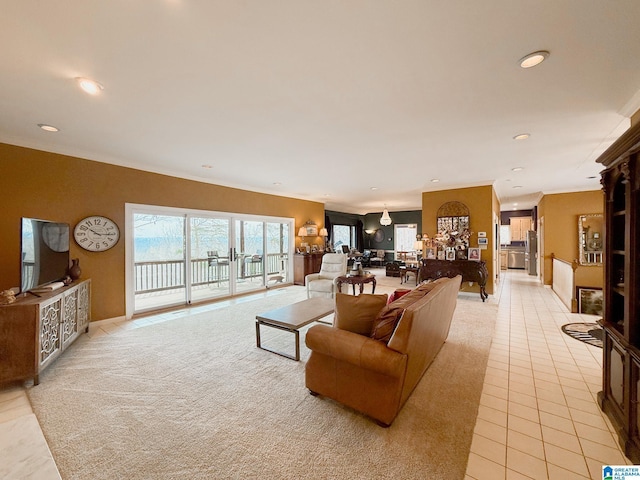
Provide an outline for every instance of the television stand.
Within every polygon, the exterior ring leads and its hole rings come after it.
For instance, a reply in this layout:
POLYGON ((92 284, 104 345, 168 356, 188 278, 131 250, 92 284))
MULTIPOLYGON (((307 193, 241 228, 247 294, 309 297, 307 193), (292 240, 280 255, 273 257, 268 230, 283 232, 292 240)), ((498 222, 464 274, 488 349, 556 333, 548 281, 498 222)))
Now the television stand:
POLYGON ((0 371, 0 385, 19 380, 33 379, 35 385, 39 384, 39 374, 53 362, 70 345, 84 332, 88 332, 90 317, 90 295, 91 279, 74 282, 67 287, 38 295, 30 291, 36 298, 21 296, 12 304, 0 306, 0 348, 2 363, 0 371))

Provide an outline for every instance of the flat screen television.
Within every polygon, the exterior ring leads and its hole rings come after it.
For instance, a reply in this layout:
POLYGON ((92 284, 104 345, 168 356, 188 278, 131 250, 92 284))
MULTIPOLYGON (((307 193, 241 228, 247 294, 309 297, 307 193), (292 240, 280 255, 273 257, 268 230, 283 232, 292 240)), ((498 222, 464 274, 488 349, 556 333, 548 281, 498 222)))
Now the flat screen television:
POLYGON ((66 276, 69 265, 70 256, 69 252, 70 230, 69 224, 23 217, 21 225, 21 293, 62 279, 66 276))

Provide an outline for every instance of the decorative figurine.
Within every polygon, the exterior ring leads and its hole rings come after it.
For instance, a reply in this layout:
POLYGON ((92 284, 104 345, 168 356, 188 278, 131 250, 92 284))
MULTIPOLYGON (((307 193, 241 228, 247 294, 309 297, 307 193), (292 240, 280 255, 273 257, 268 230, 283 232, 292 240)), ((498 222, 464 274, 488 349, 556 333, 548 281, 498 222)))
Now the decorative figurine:
POLYGON ((16 300, 15 293, 11 289, 0 292, 0 305, 7 305, 15 302, 16 300))

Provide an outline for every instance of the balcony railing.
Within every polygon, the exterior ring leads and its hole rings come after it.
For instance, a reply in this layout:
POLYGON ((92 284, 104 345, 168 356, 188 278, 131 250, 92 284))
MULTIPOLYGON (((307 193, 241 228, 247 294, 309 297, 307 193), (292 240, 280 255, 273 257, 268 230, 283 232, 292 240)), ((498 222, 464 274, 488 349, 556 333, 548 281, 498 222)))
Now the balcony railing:
MULTIPOLYGON (((136 262, 134 274, 136 294, 155 292, 186 287, 184 260, 166 260, 163 261, 136 262)), ((191 260, 191 286, 197 286, 223 282, 229 280, 229 264, 228 259, 196 258, 191 260)), ((263 276, 264 256, 240 256, 236 262, 236 279, 245 279, 263 276)), ((266 259, 266 269, 267 275, 274 275, 285 271, 288 259, 288 254, 267 254, 266 259)))

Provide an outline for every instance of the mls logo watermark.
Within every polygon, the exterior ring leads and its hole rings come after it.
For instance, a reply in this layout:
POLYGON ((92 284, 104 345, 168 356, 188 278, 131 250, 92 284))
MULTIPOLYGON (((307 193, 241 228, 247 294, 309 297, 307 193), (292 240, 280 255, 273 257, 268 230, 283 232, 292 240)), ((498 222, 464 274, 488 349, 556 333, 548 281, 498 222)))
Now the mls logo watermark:
POLYGON ((640 480, 640 466, 618 465, 620 466, 602 466, 602 480, 640 480))

